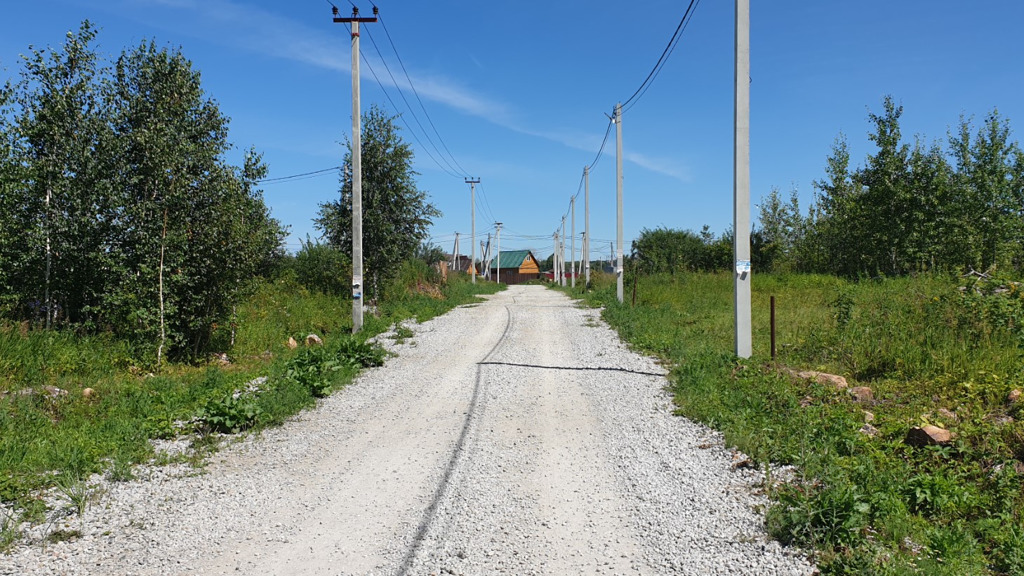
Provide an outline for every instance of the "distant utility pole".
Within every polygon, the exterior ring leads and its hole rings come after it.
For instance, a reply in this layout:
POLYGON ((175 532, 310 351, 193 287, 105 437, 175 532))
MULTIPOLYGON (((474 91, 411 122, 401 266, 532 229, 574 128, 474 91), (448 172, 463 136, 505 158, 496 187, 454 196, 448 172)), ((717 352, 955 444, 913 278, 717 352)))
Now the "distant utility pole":
POLYGON ((361 159, 361 123, 359 57, 359 23, 377 23, 378 8, 374 5, 372 18, 362 18, 358 16, 358 8, 354 7, 352 16, 347 18, 339 17, 338 7, 333 7, 333 23, 351 23, 352 107, 352 226, 352 261, 353 333, 361 332, 363 324, 363 295, 364 291, 363 270, 362 239, 361 159))
POLYGON ((749 0, 736 0, 735 41, 734 174, 734 249, 735 263, 734 280, 735 348, 736 355, 742 358, 749 358, 752 354, 751 306, 750 193, 750 142, 749 138, 750 122, 750 43, 749 0))
POLYGON ((571 256, 570 261, 570 268, 572 273, 571 278, 571 287, 575 289, 576 271, 575 233, 575 195, 570 200, 572 218, 571 216, 571 248, 570 252, 571 256))
POLYGON ((502 223, 500 222, 496 222, 496 244, 497 248, 496 267, 497 271, 496 278, 496 283, 500 283, 500 270, 501 272, 500 263, 501 254, 500 245, 500 235, 502 223))
POLYGON ((561 231, 560 254, 562 261, 562 272, 560 284, 563 288, 566 284, 565 273, 565 260, 564 256, 565 248, 565 222, 566 218, 564 215, 562 218, 561 231))
POLYGON ((589 284, 585 278, 589 278, 589 259, 587 255, 589 252, 589 239, 585 231, 580 234, 582 235, 581 257, 584 261, 583 265, 584 267, 585 276, 584 291, 588 289, 589 284))
POLYGON ((590 267, 589 248, 590 238, 589 219, 590 215, 589 196, 589 166, 585 166, 584 171, 585 193, 585 226, 583 250, 585 273, 585 289, 589 290, 590 284, 590 267))
POLYGON ((617 252, 616 272, 617 280, 617 298, 620 303, 624 302, 623 271, 623 193, 622 188, 623 184, 622 155, 622 114, 621 103, 615 105, 614 120, 616 127, 616 178, 617 200, 617 234, 616 238, 617 252))
POLYGON ((552 259, 553 275, 552 280, 556 282, 558 281, 558 258, 557 254, 558 250, 558 235, 557 230, 553 233, 553 246, 554 244, 552 259))
POLYGON ((475 185, 481 182, 479 178, 474 179, 466 178, 465 182, 471 185, 471 219, 472 223, 471 238, 472 253, 471 258, 472 267, 471 283, 476 284, 476 260, 475 219, 475 185))
MULTIPOLYGON (((485 278, 489 278, 490 274, 491 252, 491 237, 489 232, 487 238, 486 248, 482 250, 483 254, 484 272, 485 278)), ((483 243, 480 244, 483 246, 483 243)))
POLYGON ((453 255, 452 270, 457 272, 460 268, 459 255, 460 246, 459 248, 459 233, 455 231, 455 239, 453 251, 453 255))

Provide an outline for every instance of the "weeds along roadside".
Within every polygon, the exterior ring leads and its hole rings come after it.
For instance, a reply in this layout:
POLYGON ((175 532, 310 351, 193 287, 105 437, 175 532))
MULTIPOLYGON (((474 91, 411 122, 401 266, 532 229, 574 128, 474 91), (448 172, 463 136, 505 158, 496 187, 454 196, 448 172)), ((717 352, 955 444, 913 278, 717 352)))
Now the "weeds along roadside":
MULTIPOLYGON (((272 427, 351 381, 361 368, 382 363, 383 351, 365 341, 408 317, 423 321, 499 289, 492 284, 473 284, 457 275, 442 284, 425 264, 407 263, 375 315, 367 314, 362 334, 351 336, 351 300, 308 291, 291 276, 263 283, 238 311, 234 346, 227 350, 227 363, 219 356, 205 366, 171 365, 156 376, 132 361, 130 344, 105 336, 83 337, 61 332, 22 331, 18 325, 0 327, 0 530, 0 550, 16 541, 13 532, 22 520, 44 522, 48 514, 42 494, 46 489, 64 486, 64 492, 79 494, 83 479, 101 472, 114 481, 131 479, 131 465, 152 461, 155 454, 150 440, 192 433, 194 450, 190 458, 197 464, 219 434, 272 427), (306 347, 301 343, 309 333, 323 337, 323 347, 306 347), (290 336, 300 343, 295 351, 286 344, 290 336)), ((225 325, 217 336, 228 343, 231 327, 225 325)))
POLYGON ((793 479, 769 478, 768 530, 777 540, 812 550, 824 574, 1024 574, 1024 404, 1009 402, 1008 393, 1023 386, 1024 296, 1011 280, 972 281, 937 275, 855 282, 813 275, 755 275, 753 283, 754 358, 740 362, 733 354, 732 277, 726 274, 682 274, 638 278, 635 307, 628 290, 625 305, 616 302, 614 277, 596 276, 591 293, 580 295, 591 305, 604 307, 603 316, 635 349, 662 357, 672 368, 670 380, 678 413, 723 431, 727 442, 749 455, 758 464, 795 464, 798 471, 793 479), (851 387, 870 387, 873 398, 856 401, 850 393, 791 375, 808 369, 846 376, 851 387), (905 442, 909 429, 930 424, 950 430, 955 436, 949 444, 914 448, 905 442), (769 297, 777 296, 779 355, 772 364, 769 352, 769 297))

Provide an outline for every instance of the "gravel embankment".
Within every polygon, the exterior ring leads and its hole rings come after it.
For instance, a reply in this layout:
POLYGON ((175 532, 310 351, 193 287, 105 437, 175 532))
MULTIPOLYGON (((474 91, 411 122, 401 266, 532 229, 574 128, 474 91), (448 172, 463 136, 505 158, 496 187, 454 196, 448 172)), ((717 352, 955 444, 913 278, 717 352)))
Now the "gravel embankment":
POLYGON ((594 310, 576 308, 566 297, 540 287, 513 287, 480 305, 465 307, 413 328, 416 336, 402 344, 390 343, 397 354, 384 367, 367 371, 352 385, 282 427, 227 445, 200 471, 181 465, 142 468, 139 480, 111 484, 97 477, 91 481, 101 496, 81 518, 70 516, 31 530, 29 540, 0 558, 0 575, 261 574, 297 575, 562 574, 813 574, 814 568, 802 555, 768 540, 764 532, 758 471, 734 468, 734 457, 714 431, 672 415, 662 367, 626 349, 594 310), (73 541, 41 545, 43 534, 60 529, 82 533, 73 541))

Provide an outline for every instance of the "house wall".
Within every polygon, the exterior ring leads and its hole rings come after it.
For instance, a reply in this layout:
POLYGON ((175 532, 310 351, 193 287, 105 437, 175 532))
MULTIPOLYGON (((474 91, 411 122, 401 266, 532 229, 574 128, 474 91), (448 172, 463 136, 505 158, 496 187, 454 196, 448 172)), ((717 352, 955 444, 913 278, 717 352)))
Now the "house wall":
POLYGON ((519 268, 519 274, 539 274, 540 270, 537 262, 533 257, 528 255, 519 268))
MULTIPOLYGON (((540 276, 540 272, 523 274, 517 269, 506 269, 502 268, 500 275, 500 281, 508 285, 521 284, 531 280, 537 280, 540 276)), ((497 271, 492 268, 492 275, 497 271)))

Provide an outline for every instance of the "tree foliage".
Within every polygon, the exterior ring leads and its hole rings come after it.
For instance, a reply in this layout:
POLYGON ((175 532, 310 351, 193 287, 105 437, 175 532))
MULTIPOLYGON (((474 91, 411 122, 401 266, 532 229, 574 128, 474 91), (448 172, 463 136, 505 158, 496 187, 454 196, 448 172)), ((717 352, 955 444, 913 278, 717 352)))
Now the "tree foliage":
POLYGON ((181 52, 146 42, 122 53, 111 68, 92 47, 97 33, 87 21, 58 48, 33 49, 25 59, 20 83, 0 93, 0 129, 4 154, 0 156, 0 284, 5 288, 0 310, 7 317, 88 330, 109 329, 134 340, 139 349, 187 356, 199 355, 209 343, 214 323, 227 318, 249 280, 280 255, 284 229, 270 214, 255 184, 267 174, 261 156, 250 150, 241 169, 226 163, 228 120, 201 88, 200 76, 181 52))
MULTIPOLYGON (((899 124, 904 109, 886 96, 880 113, 868 114, 872 131, 867 135, 876 148, 860 168, 851 168, 846 138, 840 135, 826 161, 826 178, 815 182, 816 200, 805 217, 796 210, 799 233, 788 242, 790 254, 771 254, 769 269, 781 266, 791 269, 834 273, 849 277, 905 274, 927 270, 985 270, 994 266, 1020 268, 1024 263, 1024 154, 1016 142, 1012 142, 1009 123, 994 110, 976 132, 970 121, 961 117, 958 128, 949 135, 947 148, 918 139, 911 145, 904 141, 899 124)), ((771 209, 762 212, 761 228, 771 229, 774 216, 771 209)), ((770 208, 775 201, 770 196, 766 204, 770 208)), ((795 203, 787 215, 794 216, 795 203)))
POLYGON ((661 227, 654 229, 642 229, 639 237, 633 241, 630 258, 634 269, 642 273, 666 273, 673 274, 684 271, 707 271, 727 269, 732 258, 732 232, 728 231, 717 239, 706 225, 700 234, 689 230, 678 230, 661 227))
MULTIPOLYGON (((987 270, 996 267, 1024 270, 1024 152, 1011 138, 1010 124, 995 109, 977 129, 964 117, 948 136, 947 146, 917 138, 912 144, 904 140, 900 124, 904 109, 887 96, 879 113, 869 113, 869 140, 875 147, 859 168, 852 165, 846 137, 840 133, 826 159, 825 178, 814 182, 815 200, 804 213, 794 189, 787 202, 775 188, 762 199, 756 226, 751 233, 751 250, 754 269, 760 271, 802 271, 831 273, 847 277, 904 275, 927 270, 987 270)), ((637 269, 646 272, 727 269, 732 259, 731 232, 715 240, 706 227, 702 233, 666 229, 644 230, 632 246, 637 269)))
MULTIPOLYGON (((374 105, 362 118, 361 146, 363 259, 366 278, 365 294, 370 298, 377 298, 386 281, 398 273, 400 263, 413 257, 427 237, 430 223, 441 214, 427 199, 427 193, 418 189, 415 180, 416 172, 412 169, 413 151, 399 134, 395 119, 374 105)), ((346 171, 341 183, 341 199, 321 204, 315 226, 329 244, 344 251, 351 257, 352 241, 352 190, 351 171, 346 171)), ((347 142, 345 165, 352 166, 351 142, 347 142)))

